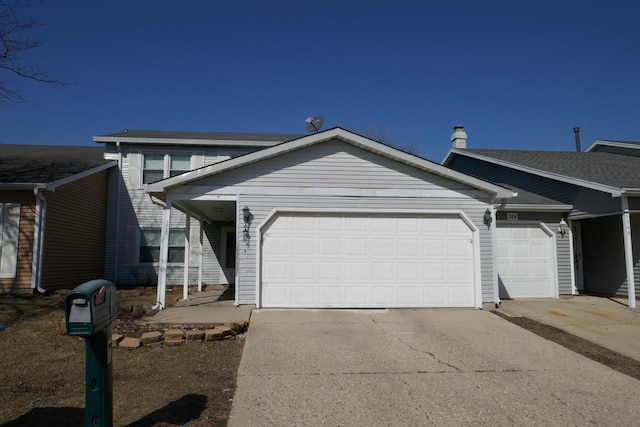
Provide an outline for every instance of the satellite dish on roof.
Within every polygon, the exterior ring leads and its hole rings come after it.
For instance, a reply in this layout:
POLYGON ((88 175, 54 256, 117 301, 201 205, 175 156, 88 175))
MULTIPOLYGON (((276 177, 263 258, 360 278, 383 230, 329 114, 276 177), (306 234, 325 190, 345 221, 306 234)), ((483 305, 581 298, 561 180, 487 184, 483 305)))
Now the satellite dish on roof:
POLYGON ((318 132, 324 122, 324 118, 320 116, 316 117, 310 117, 305 120, 306 124, 306 130, 309 132, 318 132))

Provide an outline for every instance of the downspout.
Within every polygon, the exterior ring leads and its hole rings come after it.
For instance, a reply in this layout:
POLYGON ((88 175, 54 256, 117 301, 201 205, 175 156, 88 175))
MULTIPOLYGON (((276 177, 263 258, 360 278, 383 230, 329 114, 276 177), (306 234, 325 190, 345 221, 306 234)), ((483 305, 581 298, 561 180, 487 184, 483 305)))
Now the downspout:
POLYGON ((629 205, 627 196, 621 196, 622 211, 623 233, 623 239, 625 254, 625 258, 627 281, 628 304, 629 308, 636 308, 635 284, 634 273, 634 265, 632 243, 632 236, 629 205))
POLYGON ((46 221, 46 212, 47 202, 39 186, 34 188, 34 193, 36 200, 35 225, 32 264, 32 280, 31 287, 41 293, 47 293, 46 289, 42 288, 42 273, 44 240, 44 236, 46 221))
POLYGON ((118 152, 118 165, 119 175, 117 179, 116 204, 115 225, 114 259, 113 282, 117 284, 118 280, 118 263, 120 220, 120 205, 121 189, 122 185, 121 180, 123 179, 122 170, 122 153, 121 146, 119 141, 117 141, 116 145, 118 152))

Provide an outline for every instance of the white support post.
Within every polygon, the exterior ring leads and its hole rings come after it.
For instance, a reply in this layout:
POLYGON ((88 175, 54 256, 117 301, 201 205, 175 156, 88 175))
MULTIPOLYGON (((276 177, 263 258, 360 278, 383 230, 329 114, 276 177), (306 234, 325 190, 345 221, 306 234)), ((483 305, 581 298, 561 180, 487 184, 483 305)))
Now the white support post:
POLYGON ((186 215, 185 228, 185 244, 183 276, 183 300, 188 300, 189 273, 190 259, 191 246, 190 235, 190 223, 191 217, 188 215, 186 215))
POLYGON ((621 197, 622 203, 622 208, 623 214, 622 218, 623 226, 623 236, 625 253, 628 299, 628 304, 629 308, 636 308, 635 283, 634 276, 633 253, 631 228, 630 213, 628 199, 625 195, 621 197))
POLYGON ((494 291, 495 294, 494 299, 496 308, 500 306, 501 302, 500 295, 500 290, 498 270, 497 255, 497 212, 495 206, 492 205, 490 209, 491 215, 491 234, 492 242, 493 264, 493 269, 494 291))
POLYGON ((166 306, 166 297, 167 275, 168 252, 171 211, 171 202, 167 201, 163 209, 160 247, 158 279, 157 300, 158 307, 163 310, 166 306))
POLYGON ((204 251, 203 246, 204 222, 200 220, 199 236, 200 254, 198 262, 198 292, 202 292, 203 284, 203 255, 204 251))

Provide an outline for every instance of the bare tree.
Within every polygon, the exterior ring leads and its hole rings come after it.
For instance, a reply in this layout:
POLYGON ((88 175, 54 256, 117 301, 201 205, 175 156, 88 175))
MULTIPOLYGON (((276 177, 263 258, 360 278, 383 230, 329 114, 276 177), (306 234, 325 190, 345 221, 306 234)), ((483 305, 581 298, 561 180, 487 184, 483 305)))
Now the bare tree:
MULTIPOLYGON (((21 19, 18 15, 18 9, 22 7, 19 0, 13 1, 6 1, 0 0, 0 71, 34 81, 64 85, 66 84, 52 77, 35 65, 23 62, 21 54, 26 51, 34 49, 42 45, 41 41, 32 38, 31 33, 33 29, 44 24, 36 19, 21 19)), ((0 80, 0 102, 14 101, 13 102, 25 101, 17 89, 12 89, 4 80, 0 80)))
POLYGON ((410 154, 418 155, 418 145, 414 142, 402 143, 398 143, 393 136, 389 130, 377 128, 369 123, 364 129, 361 134, 366 137, 381 143, 397 148, 410 154))

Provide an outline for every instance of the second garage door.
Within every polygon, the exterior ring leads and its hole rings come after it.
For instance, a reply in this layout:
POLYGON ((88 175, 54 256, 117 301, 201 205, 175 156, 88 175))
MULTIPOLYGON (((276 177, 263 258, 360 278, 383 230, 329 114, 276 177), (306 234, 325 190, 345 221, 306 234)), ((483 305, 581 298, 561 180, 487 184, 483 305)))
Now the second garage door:
POLYGON ((519 225, 515 224, 498 224, 497 233, 497 257, 500 293, 501 299, 516 298, 551 298, 555 296, 555 269, 553 259, 553 239, 540 225, 532 224, 519 225))
POLYGON ((302 213, 287 213, 274 216, 263 232, 261 271, 261 303, 263 307, 366 308, 385 307, 473 307, 475 303, 473 232, 457 214, 448 216, 302 213))

